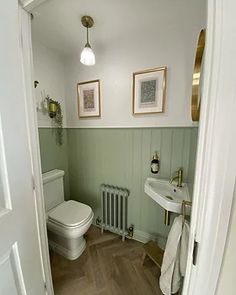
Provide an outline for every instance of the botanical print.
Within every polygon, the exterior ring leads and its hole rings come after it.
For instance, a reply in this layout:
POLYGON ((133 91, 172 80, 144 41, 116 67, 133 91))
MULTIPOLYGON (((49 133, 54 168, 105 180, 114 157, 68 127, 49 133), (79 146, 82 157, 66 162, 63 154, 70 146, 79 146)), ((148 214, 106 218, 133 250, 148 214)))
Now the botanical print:
POLYGON ((132 107, 133 115, 140 114, 149 114, 160 113, 164 111, 164 107, 166 90, 166 73, 167 67, 158 67, 160 68, 155 68, 141 71, 133 73, 133 105, 132 107))
POLYGON ((156 104, 156 96, 157 84, 157 79, 151 79, 153 80, 148 80, 140 81, 141 86, 140 97, 140 107, 143 107, 148 106, 148 107, 157 105, 156 104))
POLYGON ((88 81, 84 82, 81 82, 77 84, 77 90, 78 98, 77 96, 79 118, 99 117, 101 116, 100 111, 101 111, 100 106, 100 82, 97 78, 97 80, 88 81))
POLYGON ((94 111, 95 107, 95 100, 94 89, 85 89, 87 90, 83 90, 84 109, 84 111, 94 111))

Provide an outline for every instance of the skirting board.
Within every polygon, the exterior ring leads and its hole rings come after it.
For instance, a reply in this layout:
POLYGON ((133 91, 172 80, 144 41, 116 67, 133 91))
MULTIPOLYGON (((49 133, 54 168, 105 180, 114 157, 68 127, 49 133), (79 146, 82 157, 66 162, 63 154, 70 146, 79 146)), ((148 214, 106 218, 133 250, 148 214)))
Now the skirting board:
POLYGON ((167 239, 163 237, 157 235, 153 235, 149 233, 135 229, 134 228, 134 232, 133 239, 140 242, 145 243, 146 243, 151 240, 156 241, 161 248, 164 249, 165 247, 166 241, 167 239))
MULTIPOLYGON (((149 234, 149 233, 135 229, 134 228, 134 232, 133 239, 137 241, 142 243, 146 243, 151 240, 156 241, 161 248, 164 249, 165 247, 166 242, 167 238, 161 236, 149 234)), ((93 221, 93 225, 100 228, 101 227, 94 222, 93 221)))

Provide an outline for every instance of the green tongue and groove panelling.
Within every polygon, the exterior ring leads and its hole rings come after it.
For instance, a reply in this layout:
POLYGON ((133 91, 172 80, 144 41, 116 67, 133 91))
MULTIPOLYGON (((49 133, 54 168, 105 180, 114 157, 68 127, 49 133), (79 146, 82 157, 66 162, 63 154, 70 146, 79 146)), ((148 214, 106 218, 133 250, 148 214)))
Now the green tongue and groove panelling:
POLYGON ((67 134, 67 130, 63 128, 63 143, 60 147, 56 142, 56 137, 55 128, 39 128, 39 138, 40 146, 41 160, 42 172, 46 172, 55 169, 60 169, 65 171, 64 186, 65 194, 65 198, 68 199, 70 198, 69 175, 68 164, 68 151, 67 134))
POLYGON ((65 190, 66 198, 74 199, 85 203, 91 206, 95 212, 95 216, 100 216, 100 197, 99 188, 101 183, 120 186, 130 190, 129 205, 128 223, 134 225, 138 232, 145 233, 155 236, 155 235, 166 238, 170 228, 164 225, 164 210, 148 196, 144 192, 144 182, 147 177, 155 177, 169 179, 174 172, 180 167, 183 167, 184 175, 184 181, 189 183, 190 191, 192 193, 195 165, 195 160, 198 128, 184 127, 176 127, 172 128, 142 128, 108 129, 104 128, 100 129, 81 129, 77 128, 69 129, 64 129, 63 145, 59 147, 56 143, 52 128, 39 128, 40 143, 43 172, 56 168, 65 170, 66 175, 65 180, 65 190), (160 171, 156 176, 150 172, 150 163, 154 151, 157 151, 160 156, 160 171))

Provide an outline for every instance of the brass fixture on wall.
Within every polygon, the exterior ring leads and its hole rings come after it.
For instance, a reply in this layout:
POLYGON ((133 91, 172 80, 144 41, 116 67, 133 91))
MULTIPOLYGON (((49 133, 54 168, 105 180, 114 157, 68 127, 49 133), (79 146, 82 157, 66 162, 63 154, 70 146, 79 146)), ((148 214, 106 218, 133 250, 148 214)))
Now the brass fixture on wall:
POLYGON ((195 62, 193 75, 192 84, 192 92, 191 111, 192 121, 199 121, 200 111, 201 90, 201 84, 203 64, 203 60, 205 43, 206 30, 202 29, 199 35, 196 53, 195 58, 195 62))
POLYGON ((49 117, 52 118, 56 117, 56 116, 59 106, 58 102, 51 100, 50 100, 48 104, 48 109, 49 117))
POLYGON ((43 115, 47 115, 53 120, 51 120, 53 128, 54 133, 55 131, 56 137, 56 142, 58 145, 62 145, 63 141, 63 117, 62 110, 60 102, 53 100, 50 96, 45 94, 45 90, 41 92, 42 99, 40 104, 38 104, 37 108, 37 112, 41 112, 43 115))

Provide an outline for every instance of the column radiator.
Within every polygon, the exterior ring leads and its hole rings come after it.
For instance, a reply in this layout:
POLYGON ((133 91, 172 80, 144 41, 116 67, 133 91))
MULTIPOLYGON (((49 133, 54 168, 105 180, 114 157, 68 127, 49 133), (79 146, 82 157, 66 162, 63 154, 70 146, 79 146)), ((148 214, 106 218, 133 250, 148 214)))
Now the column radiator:
POLYGON ((122 241, 124 241, 127 234, 127 226, 128 206, 128 202, 129 190, 121 188, 103 184, 101 186, 101 215, 102 213, 101 229, 102 233, 104 229, 122 235, 122 241))

